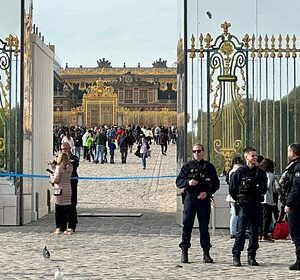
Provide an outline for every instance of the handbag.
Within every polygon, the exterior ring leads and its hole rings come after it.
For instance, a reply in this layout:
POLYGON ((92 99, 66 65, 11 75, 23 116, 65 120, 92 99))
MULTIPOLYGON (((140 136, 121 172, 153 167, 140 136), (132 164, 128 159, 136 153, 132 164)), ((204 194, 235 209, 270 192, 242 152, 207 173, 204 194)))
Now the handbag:
POLYGON ((282 207, 281 210, 278 220, 275 222, 274 227, 272 233, 272 238, 276 240, 277 239, 286 239, 289 233, 289 229, 287 217, 285 213, 284 212, 284 207, 282 207))
POLYGON ((288 221, 286 220, 281 220, 283 221, 279 221, 275 222, 275 224, 272 233, 272 238, 276 240, 279 239, 286 239, 289 233, 288 221))
POLYGON ((138 147, 134 154, 135 156, 140 157, 141 157, 140 150, 140 148, 138 147))
POLYGON ((62 194, 62 189, 59 185, 54 183, 53 186, 53 194, 54 196, 58 196, 62 194))

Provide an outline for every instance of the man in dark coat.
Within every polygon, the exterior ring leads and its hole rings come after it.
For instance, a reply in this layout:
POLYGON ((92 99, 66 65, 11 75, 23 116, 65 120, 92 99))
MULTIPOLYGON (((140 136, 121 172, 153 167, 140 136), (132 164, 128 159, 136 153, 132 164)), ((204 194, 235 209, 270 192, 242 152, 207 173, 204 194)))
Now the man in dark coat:
POLYGON ((200 243, 203 250, 203 263, 212 263, 213 259, 210 257, 209 252, 211 247, 209 231, 208 229, 210 217, 211 206, 210 206, 212 195, 219 189, 220 183, 218 176, 217 176, 215 167, 209 162, 204 160, 204 147, 200 144, 195 144, 193 147, 193 155, 194 159, 183 166, 176 180, 176 184, 178 188, 184 189, 185 197, 184 201, 183 220, 182 240, 179 246, 182 251, 181 262, 188 263, 188 250, 191 245, 190 241, 196 213, 199 222, 200 238, 200 243))
POLYGON ((257 162, 257 151, 252 147, 248 147, 244 149, 244 156, 246 164, 242 166, 236 171, 233 174, 230 182, 229 193, 235 201, 236 205, 236 210, 238 217, 238 226, 234 245, 232 249, 233 259, 233 266, 241 266, 240 258, 241 252, 244 248, 245 240, 246 236, 245 235, 248 225, 250 229, 249 235, 248 256, 248 264, 252 266, 257 266, 259 265, 256 260, 256 252, 259 247, 258 241, 259 229, 262 222, 262 206, 263 196, 267 190, 267 177, 266 172, 259 168, 257 162))
POLYGON ((288 157, 290 161, 283 175, 282 179, 287 192, 285 211, 288 215, 289 229, 292 241, 294 242, 296 251, 296 262, 288 268, 291 270, 300 270, 300 143, 295 143, 288 146, 288 157))

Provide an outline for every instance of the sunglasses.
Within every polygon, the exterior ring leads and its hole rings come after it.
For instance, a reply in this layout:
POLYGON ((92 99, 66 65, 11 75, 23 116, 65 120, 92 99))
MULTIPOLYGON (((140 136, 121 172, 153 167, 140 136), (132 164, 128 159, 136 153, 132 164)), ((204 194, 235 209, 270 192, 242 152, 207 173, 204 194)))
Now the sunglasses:
POLYGON ((201 150, 193 150, 193 153, 201 153, 203 151, 201 150))

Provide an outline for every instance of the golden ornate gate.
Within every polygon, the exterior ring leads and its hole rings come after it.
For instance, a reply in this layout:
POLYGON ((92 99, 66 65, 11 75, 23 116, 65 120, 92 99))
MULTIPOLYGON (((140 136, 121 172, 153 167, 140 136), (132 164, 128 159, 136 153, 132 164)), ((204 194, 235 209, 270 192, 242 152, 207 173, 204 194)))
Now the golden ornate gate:
POLYGON ((0 170, 16 171, 20 165, 20 148, 18 136, 20 137, 20 114, 19 110, 20 94, 18 90, 18 85, 17 81, 18 77, 17 70, 19 66, 19 39, 10 35, 3 41, 0 37, 0 170))
POLYGON ((214 40, 209 33, 205 37, 201 33, 196 40, 192 34, 188 60, 191 89, 188 99, 188 108, 191 118, 191 128, 190 139, 191 143, 203 142, 208 150, 208 157, 216 166, 219 174, 229 169, 232 157, 236 154, 240 154, 245 146, 250 145, 256 147, 259 153, 266 157, 271 158, 277 162, 278 171, 282 170, 286 163, 286 148, 289 143, 299 141, 300 130, 299 119, 299 92, 297 76, 297 61, 300 51, 296 45, 296 36, 286 36, 285 42, 280 34, 276 40, 274 36, 257 37, 246 35, 240 40, 229 32, 230 24, 226 22, 221 25, 223 33, 214 40), (195 87, 197 81, 199 86, 195 87))
POLYGON ((96 81, 96 84, 87 88, 87 93, 83 95, 82 101, 82 105, 75 108, 70 111, 54 111, 54 124, 74 126, 78 125, 83 125, 89 128, 101 125, 119 125, 126 126, 135 124, 149 126, 149 127, 159 125, 169 126, 176 123, 176 111, 166 108, 160 108, 160 110, 150 111, 138 107, 134 109, 120 106, 118 100, 118 96, 114 91, 113 87, 104 85, 103 81, 96 81))

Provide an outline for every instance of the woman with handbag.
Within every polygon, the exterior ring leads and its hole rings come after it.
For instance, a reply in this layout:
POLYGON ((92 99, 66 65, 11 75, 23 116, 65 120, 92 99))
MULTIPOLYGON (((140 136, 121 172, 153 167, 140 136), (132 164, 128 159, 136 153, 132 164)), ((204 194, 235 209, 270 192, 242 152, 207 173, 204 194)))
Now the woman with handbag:
POLYGON ((56 165, 54 171, 54 173, 50 175, 50 180, 56 190, 53 196, 53 201, 55 204, 55 215, 56 229, 53 234, 59 234, 63 232, 66 234, 74 234, 74 225, 69 224, 69 214, 71 203, 71 186, 70 181, 73 168, 72 164, 70 163, 69 156, 65 153, 60 153, 56 160, 56 165), (57 191, 60 187, 61 191, 57 191), (66 227, 68 223, 69 228, 66 227))

